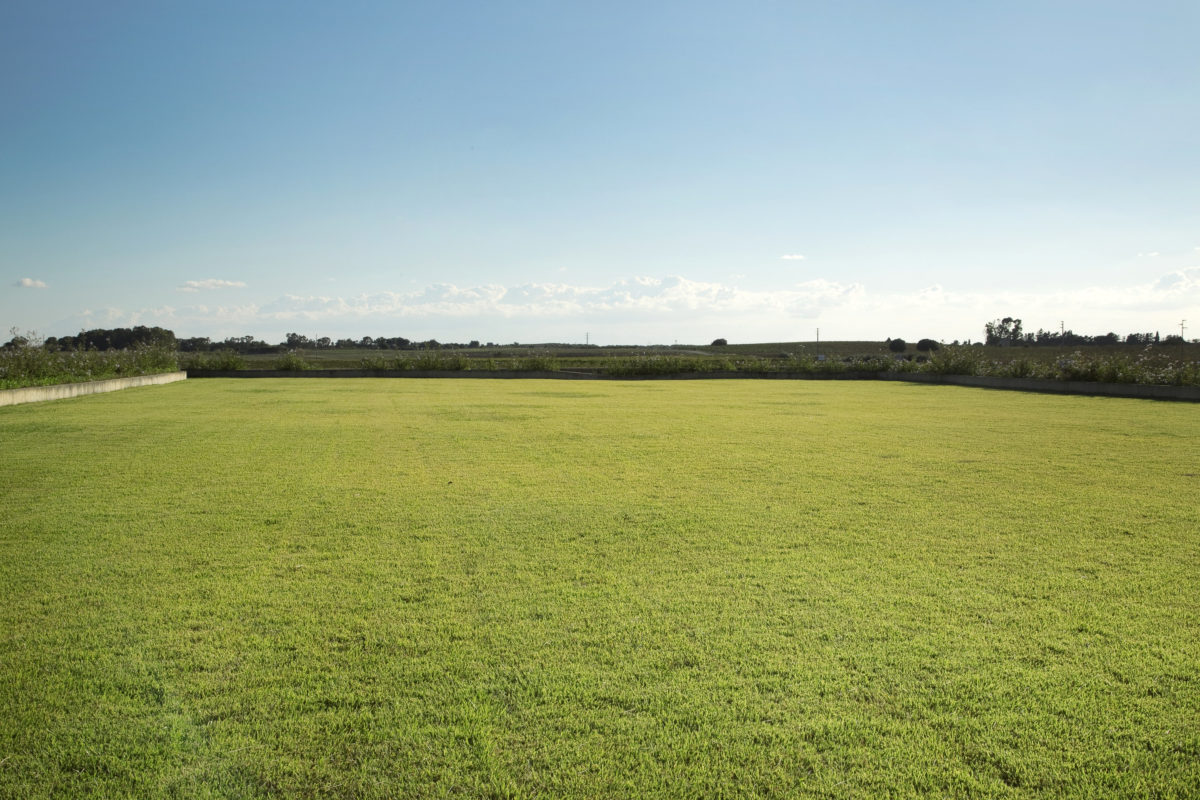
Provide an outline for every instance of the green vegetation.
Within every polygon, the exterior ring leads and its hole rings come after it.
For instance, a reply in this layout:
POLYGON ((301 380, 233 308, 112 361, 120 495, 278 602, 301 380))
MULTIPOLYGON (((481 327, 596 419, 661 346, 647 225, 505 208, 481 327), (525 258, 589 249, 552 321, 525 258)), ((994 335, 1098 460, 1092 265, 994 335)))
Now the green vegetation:
POLYGON ((605 374, 617 376, 632 376, 698 373, 724 371, 736 371, 738 363, 731 359, 700 356, 636 356, 623 359, 607 359, 599 364, 599 369, 605 374))
POLYGON ((289 350, 273 360, 273 368, 280 371, 304 371, 310 369, 311 365, 306 361, 301 353, 293 350, 289 350))
POLYGON ((597 381, 202 380, 0 410, 0 797, 1120 797, 1194 797, 1200 784, 1200 509, 1195 505, 1200 418, 1191 405, 1024 394, 914 384, 768 381, 604 382, 597 381))
MULTIPOLYGON (((910 348, 903 339, 892 339, 887 342, 782 343, 693 347, 575 347, 559 345, 403 351, 395 355, 369 350, 308 350, 291 352, 285 357, 318 369, 366 369, 380 372, 420 370, 443 371, 581 371, 620 377, 714 373, 787 374, 820 376, 847 373, 923 373, 1173 385, 1200 385, 1200 345, 1091 346, 1087 349, 1019 346, 943 345, 925 338, 917 343, 918 354, 900 355, 910 348)), ((280 358, 276 353, 244 356, 246 368, 279 368, 280 358)), ((199 368, 216 369, 201 362, 194 362, 199 368)))
POLYGON ((924 369, 941 374, 970 375, 1078 381, 1165 385, 1200 385, 1200 360, 1181 359, 1168 347, 1158 348, 1148 346, 1131 352, 1085 352, 1077 350, 1063 354, 1055 353, 1046 354, 1022 349, 1005 348, 1007 357, 997 357, 983 348, 967 347, 946 347, 934 354, 924 369))
POLYGON ((247 362, 242 355, 233 350, 226 349, 209 352, 201 352, 181 354, 181 367, 188 369, 234 371, 246 368, 247 362))
MULTIPOLYGON (((627 377, 725 373, 825 376, 854 372, 858 378, 872 372, 901 373, 928 372, 937 374, 1145 384, 1200 385, 1200 342, 1185 342, 1181 334, 1161 337, 1156 333, 1078 335, 1069 330, 1025 332, 1021 319, 1007 317, 984 324, 987 345, 954 343, 947 347, 929 337, 917 340, 915 356, 901 337, 880 342, 799 342, 729 345, 727 338, 714 339, 710 346, 691 345, 607 346, 558 344, 500 345, 475 340, 463 345, 390 337, 351 339, 312 338, 292 332, 276 346, 244 335, 215 343, 204 337, 177 339, 171 330, 144 327, 89 330, 72 337, 50 338, 37 348, 39 358, 58 350, 79 352, 179 348, 184 365, 191 370, 231 371, 250 368, 295 372, 310 369, 362 369, 383 373, 394 371, 571 371, 627 377)), ((68 373, 60 371, 34 377, 10 368, 9 386, 60 382, 68 373)), ((28 350, 30 338, 13 330, 13 339, 1 346, 0 350, 28 350)), ((77 374, 93 374, 95 370, 79 369, 77 374)))
POLYGON ((178 367, 174 346, 156 345, 142 345, 122 350, 59 350, 48 347, 35 336, 17 336, 14 331, 14 338, 0 349, 0 389, 9 389, 153 374, 175 371, 178 367))

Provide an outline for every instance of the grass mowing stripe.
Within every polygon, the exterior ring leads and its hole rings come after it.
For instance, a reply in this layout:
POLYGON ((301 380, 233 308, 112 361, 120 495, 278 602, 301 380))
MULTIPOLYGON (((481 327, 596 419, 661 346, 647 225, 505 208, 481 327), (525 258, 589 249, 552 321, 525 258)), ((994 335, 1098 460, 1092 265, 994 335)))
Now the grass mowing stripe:
POLYGON ((602 383, 288 380, 205 381, 0 410, 0 589, 0 796, 430 797, 693 796, 1191 796, 1200 786, 1196 453, 1200 419, 1190 406, 1095 398, 1003 394, 951 387, 791 382, 602 383))

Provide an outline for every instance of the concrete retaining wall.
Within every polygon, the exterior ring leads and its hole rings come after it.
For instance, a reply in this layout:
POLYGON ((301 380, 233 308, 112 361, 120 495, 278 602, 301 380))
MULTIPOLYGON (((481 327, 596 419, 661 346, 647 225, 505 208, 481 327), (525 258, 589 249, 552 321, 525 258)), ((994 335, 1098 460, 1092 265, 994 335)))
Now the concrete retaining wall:
POLYGON ((511 370, 443 370, 439 371, 419 370, 378 371, 347 369, 313 369, 301 371, 247 370, 228 371, 189 369, 187 373, 190 378, 415 378, 538 379, 563 380, 674 380, 735 379, 825 380, 872 379, 877 377, 876 373, 799 374, 776 372, 720 372, 682 373, 616 376, 604 374, 594 370, 523 371, 511 370))
POLYGON ((0 391, 0 406, 59 399, 114 391, 141 386, 165 384, 187 379, 187 373, 182 371, 168 373, 103 380, 89 382, 20 388, 0 391))
POLYGON ((519 371, 449 370, 437 371, 421 370, 381 371, 346 369, 313 369, 298 371, 256 370, 252 369, 232 371, 189 369, 186 374, 191 378, 400 378, 427 378, 536 379, 591 379, 607 377, 588 372, 550 371, 519 371))
POLYGON ((881 379, 983 388, 1065 394, 1200 402, 1200 386, 1175 386, 1052 380, 950 375, 937 375, 922 373, 882 373, 876 377, 881 379))

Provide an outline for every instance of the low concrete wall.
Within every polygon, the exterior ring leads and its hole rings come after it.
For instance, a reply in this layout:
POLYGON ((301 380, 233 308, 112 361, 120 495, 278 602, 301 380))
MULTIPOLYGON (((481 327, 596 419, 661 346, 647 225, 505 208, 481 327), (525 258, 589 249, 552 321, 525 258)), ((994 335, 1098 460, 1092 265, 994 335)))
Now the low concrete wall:
POLYGON ((974 376, 938 375, 923 373, 882 373, 875 377, 880 379, 933 384, 1048 393, 1200 402, 1200 387, 1113 383, 974 376))
POLYGON ((599 380, 622 381, 641 380, 769 379, 788 380, 821 380, 876 379, 876 373, 800 374, 776 372, 711 372, 634 375, 607 375, 594 370, 519 371, 515 370, 411 370, 379 371, 348 369, 314 369, 298 371, 255 370, 251 369, 231 371, 190 369, 186 372, 190 378, 378 378, 386 379, 401 378, 436 379, 446 378, 479 379, 599 380))
POLYGON ((446 370, 438 371, 420 370, 380 371, 349 369, 312 369, 300 371, 256 370, 251 369, 231 371, 189 369, 186 374, 191 378, 411 378, 427 378, 534 379, 591 379, 608 377, 586 372, 550 371, 522 371, 446 370))
POLYGON ((165 384, 185 380, 188 374, 182 371, 168 373, 103 380, 90 382, 31 387, 0 391, 0 406, 60 399, 119 390, 141 386, 165 384))

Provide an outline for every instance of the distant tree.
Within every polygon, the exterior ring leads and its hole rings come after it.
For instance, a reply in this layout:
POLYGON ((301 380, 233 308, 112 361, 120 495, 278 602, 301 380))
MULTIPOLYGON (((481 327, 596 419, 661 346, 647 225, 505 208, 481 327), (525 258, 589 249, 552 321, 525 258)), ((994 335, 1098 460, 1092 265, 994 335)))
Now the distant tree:
POLYGON ((1171 334, 1162 338, 1162 344, 1173 345, 1181 345, 1185 343, 1185 340, 1182 335, 1171 334))
POLYGON ((728 345, 727 339, 723 338, 718 338, 712 341, 711 346, 719 347, 728 345))
POLYGON ((29 339, 24 336, 14 334, 13 338, 3 345, 3 349, 19 349, 29 345, 29 339))
POLYGON ((1013 346, 1022 341, 1022 319, 1006 317, 1000 320, 986 323, 985 327, 986 345, 1013 346))
POLYGON ((1018 318, 1005 318, 1011 321, 1012 331, 1010 338, 1010 344, 1015 345, 1022 340, 1022 320, 1018 318))
POLYGON ((182 352, 205 352, 211 349, 211 339, 208 337, 191 337, 178 340, 178 349, 182 352))
POLYGON ((290 332, 286 334, 286 339, 284 343, 286 347, 294 349, 297 348, 310 347, 312 343, 307 336, 290 332))
POLYGON ((933 352, 940 349, 940 344, 936 341, 928 338, 924 338, 919 340, 916 346, 917 350, 923 352, 933 352))
POLYGON ((887 343, 890 351, 894 353, 902 353, 906 351, 907 347, 907 342, 901 338, 897 338, 893 339, 889 339, 887 343))
POLYGON ((143 326, 138 326, 133 329, 135 338, 144 344, 164 347, 174 349, 177 343, 177 337, 173 331, 157 326, 150 328, 143 326))
POLYGON ((137 326, 133 328, 96 329, 81 332, 76 336, 63 337, 55 341, 55 346, 61 350, 83 349, 88 350, 122 350, 147 346, 155 346, 173 349, 178 345, 173 331, 159 327, 137 326))
POLYGON ((221 349, 230 350, 238 354, 255 353, 270 353, 279 351, 279 346, 268 344, 261 340, 256 340, 253 336, 248 335, 240 337, 228 337, 219 347, 215 346, 211 349, 221 349))

